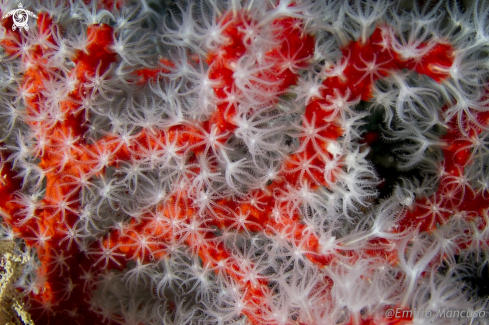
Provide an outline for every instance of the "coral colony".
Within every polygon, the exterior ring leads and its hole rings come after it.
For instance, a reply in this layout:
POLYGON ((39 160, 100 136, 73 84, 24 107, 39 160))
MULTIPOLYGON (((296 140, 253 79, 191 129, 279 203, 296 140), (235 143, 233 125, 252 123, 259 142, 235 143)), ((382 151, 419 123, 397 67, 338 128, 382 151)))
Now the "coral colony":
POLYGON ((485 292, 473 284, 476 277, 486 278, 489 253, 489 99, 487 81, 489 74, 489 2, 475 1, 464 6, 454 0, 404 6, 394 1, 204 0, 174 2, 165 7, 150 2, 51 0, 23 3, 23 8, 33 13, 26 27, 12 28, 23 16, 18 2, 2 0, 0 34, 0 178, 1 239, 16 244, 3 249, 1 296, 10 297, 2 302, 3 317, 28 324, 385 324, 483 324, 488 318, 485 292), (400 176, 383 196, 386 181, 371 158, 374 142, 389 148, 400 176), (381 116, 376 131, 368 131, 371 116, 381 116), (10 282, 16 289, 2 292, 10 282))

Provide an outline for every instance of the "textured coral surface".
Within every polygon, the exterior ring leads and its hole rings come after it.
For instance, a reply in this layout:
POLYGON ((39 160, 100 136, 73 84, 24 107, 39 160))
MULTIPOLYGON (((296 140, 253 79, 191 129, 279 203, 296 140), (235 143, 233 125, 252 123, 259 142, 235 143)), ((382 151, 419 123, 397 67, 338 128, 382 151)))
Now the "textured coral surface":
POLYGON ((36 324, 318 324, 485 324, 485 293, 471 285, 473 278, 487 276, 489 233, 489 98, 487 94, 489 35, 489 3, 445 1, 407 6, 393 1, 217 1, 213 0, 162 2, 48 0, 23 4, 38 17, 29 19, 27 29, 13 28, 26 12, 15 1, 1 0, 0 51, 0 238, 16 241, 16 253, 28 261, 15 285, 36 324), (380 165, 396 168, 400 176, 388 182, 380 173, 380 165), (389 155, 372 159, 380 140, 389 155), (381 117, 373 131, 367 121, 381 117))

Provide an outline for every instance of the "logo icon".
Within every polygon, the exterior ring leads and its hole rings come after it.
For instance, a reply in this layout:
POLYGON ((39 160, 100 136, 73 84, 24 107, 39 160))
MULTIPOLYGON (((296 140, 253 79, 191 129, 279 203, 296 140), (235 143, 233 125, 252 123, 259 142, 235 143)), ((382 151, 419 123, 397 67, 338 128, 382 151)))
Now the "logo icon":
POLYGON ((12 16, 14 25, 12 26, 12 30, 15 31, 18 27, 20 31, 23 27, 27 32, 29 28, 28 25, 28 20, 29 16, 34 17, 32 18, 37 18, 37 16, 32 12, 28 10, 23 9, 23 7, 22 3, 19 3, 18 8, 11 11, 7 13, 3 19, 12 16))

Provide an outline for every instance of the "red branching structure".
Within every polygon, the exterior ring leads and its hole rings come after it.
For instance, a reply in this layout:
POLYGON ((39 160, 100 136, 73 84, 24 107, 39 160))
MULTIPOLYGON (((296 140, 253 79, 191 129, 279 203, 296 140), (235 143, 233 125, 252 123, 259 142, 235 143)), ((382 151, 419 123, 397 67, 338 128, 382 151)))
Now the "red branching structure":
MULTIPOLYGON (((38 13, 37 32, 21 34, 10 30, 8 21, 3 23, 7 31, 1 44, 11 58, 19 57, 25 70, 18 87, 26 108, 25 122, 35 135, 37 146, 25 150, 34 154, 45 179, 45 192, 42 198, 28 198, 21 190, 22 184, 7 152, 3 153, 2 182, 0 186, 0 212, 17 236, 36 250, 41 264, 35 289, 31 294, 32 313, 39 324, 63 323, 71 319, 83 324, 100 322, 100 315, 92 312, 98 308, 89 302, 89 288, 100 275, 112 269, 124 270, 129 260, 144 263, 169 259, 178 243, 185 243, 190 253, 200 259, 202 266, 220 277, 231 279, 242 296, 235 313, 244 315, 251 324, 283 324, 273 318, 272 302, 273 288, 256 260, 246 261, 231 253, 223 239, 225 235, 260 233, 276 236, 322 270, 366 259, 383 259, 389 265, 399 264, 398 252, 405 243, 396 236, 411 231, 431 233, 457 216, 470 224, 471 233, 456 243, 459 250, 478 245, 487 247, 486 237, 478 235, 488 227, 488 204, 482 191, 467 190, 464 168, 473 161, 470 140, 459 140, 459 127, 463 128, 471 139, 477 139, 489 120, 485 111, 475 114, 477 123, 465 118, 461 127, 454 116, 447 124, 447 132, 442 136, 444 163, 440 168, 440 184, 433 195, 403 202, 407 209, 389 230, 393 239, 357 235, 334 244, 335 238, 328 242, 319 237, 300 213, 299 206, 321 206, 319 193, 323 188, 336 189, 335 185, 350 169, 350 162, 337 142, 349 131, 342 113, 358 101, 372 101, 374 84, 378 80, 412 71, 430 78, 441 84, 450 76, 449 70, 456 54, 448 38, 429 45, 422 43, 415 49, 423 54, 413 58, 403 57, 395 47, 394 30, 387 24, 379 23, 368 38, 349 42, 342 47, 339 61, 324 68, 320 75, 322 82, 306 88, 298 82, 299 71, 307 68, 315 53, 315 36, 307 31, 304 20, 283 14, 268 22, 270 44, 262 55, 262 67, 254 72, 251 57, 253 33, 261 33, 264 27, 245 9, 223 12, 215 22, 221 27, 218 45, 203 58, 187 56, 193 66, 209 66, 204 78, 198 81, 212 87, 217 103, 206 119, 178 117, 165 128, 143 127, 141 131, 123 136, 113 133, 94 140, 85 137, 90 125, 85 104, 93 93, 105 98, 111 90, 101 87, 104 78, 110 78, 111 65, 121 61, 114 49, 116 30, 105 23, 88 24, 85 45, 71 53, 71 71, 60 71, 51 61, 63 44, 60 27, 47 12, 38 13), (246 175, 238 173, 244 161, 231 159, 224 149, 233 135, 247 133, 248 120, 239 118, 239 102, 245 95, 243 88, 255 95, 253 99, 260 107, 273 106, 286 99, 291 86, 298 88, 295 100, 306 99, 296 151, 283 158, 282 166, 269 176, 267 186, 250 189, 239 198, 206 191, 201 174, 217 174, 217 161, 227 165, 224 177, 229 186, 247 182, 246 175), (176 159, 184 162, 182 176, 170 193, 164 193, 152 210, 143 211, 129 222, 111 231, 87 248, 79 245, 75 225, 84 216, 80 196, 86 188, 118 209, 112 190, 117 184, 106 174, 109 167, 121 168, 126 161, 135 167, 141 160, 152 168, 153 159, 176 159), (34 37, 37 43, 27 48, 22 46, 25 37, 34 37), (62 75, 64 84, 62 89, 48 87, 62 75), (92 182, 94 178, 100 179, 100 186, 92 182), (49 108, 54 104, 58 105, 57 111, 49 108)), ((132 87, 142 88, 171 82, 178 68, 169 58, 163 58, 155 69, 142 68, 133 71, 132 87)), ((326 304, 330 300, 335 277, 321 273, 311 293, 326 304)), ((377 322, 372 315, 351 314, 350 323, 372 324, 377 322)), ((409 309, 405 298, 397 304, 400 308, 409 309)), ((409 319, 392 319, 388 324, 399 324, 409 319)), ((310 321, 304 318, 297 321, 305 324, 310 321)))

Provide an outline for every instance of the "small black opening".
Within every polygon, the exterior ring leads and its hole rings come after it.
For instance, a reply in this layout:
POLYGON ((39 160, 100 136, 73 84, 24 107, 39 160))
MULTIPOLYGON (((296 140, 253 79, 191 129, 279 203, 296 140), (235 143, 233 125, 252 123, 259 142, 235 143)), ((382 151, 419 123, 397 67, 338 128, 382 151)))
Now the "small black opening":
MULTIPOLYGON (((407 171, 398 169, 398 161, 394 149, 402 146, 408 144, 408 141, 390 142, 384 140, 382 136, 383 130, 387 128, 384 122, 384 114, 383 110, 377 109, 372 109, 369 114, 363 120, 365 123, 363 127, 365 131, 363 135, 363 142, 371 149, 366 158, 372 163, 381 182, 377 187, 379 194, 377 200, 385 199, 391 196, 396 185, 400 183, 401 178, 411 179, 415 178, 421 181, 424 177, 421 169, 415 167, 407 171)), ((360 102, 355 109, 359 111, 365 111, 371 103, 365 102, 360 102)))
MULTIPOLYGON (((456 279, 464 284, 464 290, 468 296, 481 300, 489 299, 489 268, 485 257, 475 253, 471 253, 467 255, 456 255, 455 258, 456 264, 464 266, 463 272, 459 272, 459 279, 456 279)), ((448 263, 444 263, 439 270, 441 274, 446 275, 449 269, 448 263)))

